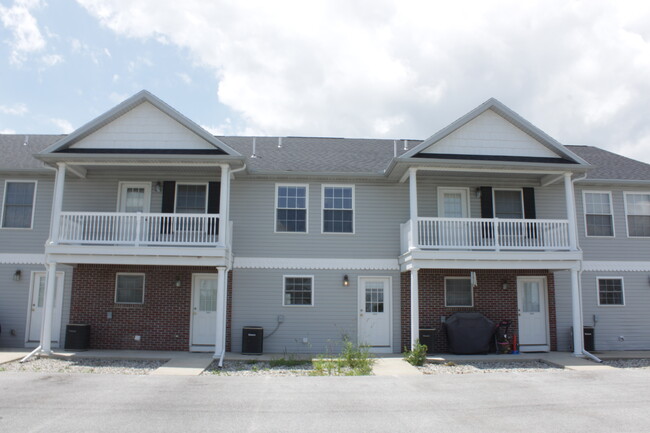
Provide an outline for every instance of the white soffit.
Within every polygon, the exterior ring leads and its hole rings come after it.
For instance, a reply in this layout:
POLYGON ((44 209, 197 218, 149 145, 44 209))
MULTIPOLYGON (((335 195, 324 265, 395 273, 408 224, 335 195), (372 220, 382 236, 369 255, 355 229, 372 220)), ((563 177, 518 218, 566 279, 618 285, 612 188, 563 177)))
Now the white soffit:
POLYGON ((45 264, 45 254, 0 254, 0 264, 45 264))
POLYGON ((492 110, 487 110, 475 118, 422 151, 422 153, 494 156, 543 157, 550 158, 558 158, 563 157, 548 148, 492 110))
POLYGON ((81 149, 127 149, 131 148, 142 149, 180 149, 203 150, 215 150, 214 146, 147 101, 145 101, 86 137, 71 145, 70 148, 81 149))
POLYGON ((617 261, 584 261, 582 267, 583 271, 617 272, 650 272, 650 262, 634 261, 619 262, 617 261))
POLYGON ((399 271, 399 265, 397 259, 335 259, 313 258, 267 258, 245 257, 235 257, 233 265, 234 269, 295 269, 318 270, 348 270, 352 269, 363 270, 382 270, 399 271))

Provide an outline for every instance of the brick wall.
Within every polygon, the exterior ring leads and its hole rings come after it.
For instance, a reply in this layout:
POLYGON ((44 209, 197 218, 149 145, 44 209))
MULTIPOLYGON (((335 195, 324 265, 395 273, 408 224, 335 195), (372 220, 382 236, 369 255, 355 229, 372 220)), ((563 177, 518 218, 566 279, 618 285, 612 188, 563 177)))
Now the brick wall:
MULTIPOLYGON (((517 333, 518 318, 517 291, 517 276, 545 276, 547 280, 548 296, 548 309, 550 333, 551 350, 557 350, 555 295, 553 274, 545 270, 475 270, 477 277, 477 286, 474 290, 474 306, 470 308, 445 307, 444 286, 444 276, 469 276, 471 271, 463 270, 437 269, 421 269, 418 274, 419 290, 419 312, 420 328, 435 328, 440 330, 437 335, 435 351, 444 353, 447 349, 446 334, 442 329, 441 316, 447 317, 456 312, 480 312, 496 323, 504 319, 512 320, 509 337, 517 333), (509 284, 507 290, 502 289, 504 280, 509 284)), ((410 272, 403 272, 401 276, 401 308, 402 348, 410 345, 410 272)))
MULTIPOLYGON (((91 325, 90 347, 96 349, 162 350, 189 351, 192 273, 217 273, 214 267, 148 266, 112 265, 88 265, 80 264, 75 268, 73 275, 70 323, 82 323, 91 325), (132 305, 114 303, 116 276, 118 272, 145 273, 145 283, 144 304, 132 305), (176 287, 177 276, 181 281, 181 287, 176 287), (141 336, 141 341, 135 341, 135 335, 141 336), (112 318, 107 318, 108 312, 112 313, 112 318)), ((232 312, 232 271, 228 276, 227 335, 226 349, 230 350, 230 328, 232 312)))

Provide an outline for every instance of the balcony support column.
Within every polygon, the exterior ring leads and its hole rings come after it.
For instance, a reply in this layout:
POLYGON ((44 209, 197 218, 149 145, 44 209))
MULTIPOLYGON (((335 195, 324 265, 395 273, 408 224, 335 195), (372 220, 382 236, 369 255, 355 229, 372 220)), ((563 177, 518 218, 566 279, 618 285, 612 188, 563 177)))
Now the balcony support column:
POLYGON ((47 355, 51 355, 52 327, 53 311, 56 286, 56 274, 57 264, 56 262, 46 263, 46 278, 43 320, 41 330, 41 352, 47 355))
POLYGON ((65 180, 66 170, 66 164, 59 162, 56 173, 54 190, 52 206, 50 238, 49 243, 56 245, 59 240, 59 232, 63 197, 65 180))
POLYGON ((574 190, 571 173, 564 173, 564 182, 565 190, 566 208, 568 223, 569 248, 573 251, 577 250, 577 221, 574 190))
POLYGON ((573 340, 573 354, 576 356, 583 356, 583 336, 582 313, 581 296, 580 289, 579 274, 578 270, 572 269, 570 270, 571 278, 572 310, 573 340))
POLYGON ((419 339, 419 299, 418 290, 419 286, 418 279, 418 268, 412 268, 410 276, 410 304, 411 326, 411 350, 413 350, 419 339))
POLYGON ((227 267, 217 266, 218 273, 217 278, 217 294, 216 327, 216 331, 215 352, 213 357, 216 359, 222 357, 226 347, 226 336, 227 314, 227 267))
POLYGON ((228 239, 229 233, 229 204, 230 182, 230 166, 226 164, 220 165, 221 171, 220 196, 219 215, 219 243, 226 247, 229 245, 230 240, 228 239))
POLYGON ((411 226, 410 229, 411 235, 409 239, 409 250, 413 250, 417 248, 418 244, 418 220, 417 222, 418 214, 417 187, 417 168, 409 168, 409 192, 410 214, 410 222, 411 226))

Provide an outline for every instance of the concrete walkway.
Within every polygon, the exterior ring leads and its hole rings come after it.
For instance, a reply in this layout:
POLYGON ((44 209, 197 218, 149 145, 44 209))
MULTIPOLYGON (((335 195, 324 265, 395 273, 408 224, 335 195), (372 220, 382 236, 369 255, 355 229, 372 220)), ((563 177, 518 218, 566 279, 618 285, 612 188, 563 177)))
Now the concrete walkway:
POLYGON ((373 368, 373 372, 375 376, 394 376, 392 377, 423 375, 416 367, 415 367, 410 364, 400 357, 378 357, 375 361, 373 368))
POLYGON ((1 348, 0 351, 0 365, 6 363, 11 362, 22 359, 29 354, 32 350, 26 349, 1 348))
MULTIPOLYGON (((500 361, 514 362, 521 361, 543 361, 569 370, 584 371, 612 370, 613 367, 597 363, 588 359, 575 357, 572 353, 566 352, 550 352, 546 353, 524 353, 515 355, 511 354, 499 355, 495 354, 479 355, 460 355, 446 354, 432 355, 427 357, 428 361, 440 362, 444 363, 449 361, 458 362, 477 362, 500 361)), ((620 359, 620 356, 616 358, 607 358, 610 359, 620 359)), ((649 351, 645 357, 650 357, 649 351)))

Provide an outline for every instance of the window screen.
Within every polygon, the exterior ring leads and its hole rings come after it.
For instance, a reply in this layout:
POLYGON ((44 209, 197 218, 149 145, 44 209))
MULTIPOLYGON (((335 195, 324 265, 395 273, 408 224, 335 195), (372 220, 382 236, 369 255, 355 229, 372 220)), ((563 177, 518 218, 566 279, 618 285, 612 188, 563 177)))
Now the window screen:
POLYGON ((323 187, 323 232, 328 233, 353 233, 353 191, 352 187, 323 187))
POLYGON ((6 182, 2 227, 9 228, 30 228, 32 224, 32 219, 34 196, 36 182, 6 182))

